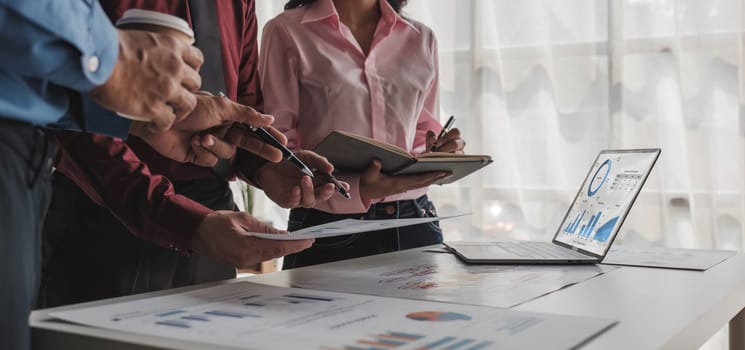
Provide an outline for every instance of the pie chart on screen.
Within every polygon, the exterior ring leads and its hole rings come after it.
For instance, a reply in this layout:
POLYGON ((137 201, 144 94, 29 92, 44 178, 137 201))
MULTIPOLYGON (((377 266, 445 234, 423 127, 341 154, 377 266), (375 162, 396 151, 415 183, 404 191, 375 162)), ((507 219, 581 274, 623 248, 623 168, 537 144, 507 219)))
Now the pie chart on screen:
POLYGON ((421 311, 407 314, 406 317, 413 320, 422 321, 444 322, 445 321, 471 320, 470 316, 464 314, 452 312, 432 311, 421 311))

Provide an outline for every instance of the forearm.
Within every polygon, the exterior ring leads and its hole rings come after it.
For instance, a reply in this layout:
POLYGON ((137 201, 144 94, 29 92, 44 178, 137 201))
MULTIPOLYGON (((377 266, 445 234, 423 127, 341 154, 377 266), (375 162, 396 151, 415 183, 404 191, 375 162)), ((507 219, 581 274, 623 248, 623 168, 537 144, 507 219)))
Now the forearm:
POLYGON ((151 174, 146 164, 141 161, 121 139, 71 132, 56 132, 55 137, 61 147, 56 166, 58 171, 67 176, 73 181, 97 203, 111 210, 128 228, 136 236, 160 245, 186 251, 191 248, 191 241, 197 227, 211 210, 183 196, 176 194, 170 181, 163 176, 151 174))
POLYGON ((247 151, 241 149, 237 149, 235 160, 233 164, 233 168, 237 177, 255 187, 261 188, 260 187, 256 180, 256 171, 268 162, 268 161, 247 151))

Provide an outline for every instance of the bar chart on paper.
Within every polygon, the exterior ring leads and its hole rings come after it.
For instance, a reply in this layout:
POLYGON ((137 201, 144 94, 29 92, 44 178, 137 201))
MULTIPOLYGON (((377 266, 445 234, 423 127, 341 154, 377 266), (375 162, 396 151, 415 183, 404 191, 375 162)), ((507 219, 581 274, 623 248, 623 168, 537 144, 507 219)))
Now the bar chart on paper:
MULTIPOLYGON (((247 293, 247 295, 235 295, 224 299, 219 302, 197 307, 188 303, 182 305, 178 308, 170 309, 155 313, 149 316, 135 312, 128 312, 116 315, 110 319, 114 322, 123 322, 133 318, 139 318, 141 323, 158 327, 190 329, 200 332, 213 327, 221 327, 225 328, 234 327, 237 321, 244 326, 259 326, 264 322, 265 315, 280 310, 299 312, 309 309, 317 308, 314 304, 332 303, 338 299, 310 293, 292 293, 273 295, 247 293)), ((197 300, 196 305, 201 304, 197 300)))
POLYGON ((613 325, 615 321, 583 317, 536 313, 490 307, 401 299, 270 286, 242 281, 151 298, 58 312, 52 314, 55 318, 92 326, 139 334, 234 348, 271 349, 345 349, 354 350, 377 349, 411 349, 462 350, 505 349, 526 350, 544 348, 571 349, 613 325))
POLYGON ((339 347, 325 346, 321 347, 321 350, 338 350, 361 349, 393 349, 407 346, 413 344, 426 337, 426 335, 414 334, 405 332, 390 331, 376 334, 371 334, 367 337, 357 340, 352 344, 339 347))
POLYGON ((321 347, 321 350, 371 350, 407 348, 412 345, 416 345, 415 349, 420 350, 474 350, 497 349, 499 348, 494 341, 454 336, 430 337, 435 339, 421 345, 417 344, 423 339, 427 338, 427 336, 402 332, 389 331, 384 333, 376 334, 372 334, 365 338, 357 340, 352 344, 339 347, 321 347))

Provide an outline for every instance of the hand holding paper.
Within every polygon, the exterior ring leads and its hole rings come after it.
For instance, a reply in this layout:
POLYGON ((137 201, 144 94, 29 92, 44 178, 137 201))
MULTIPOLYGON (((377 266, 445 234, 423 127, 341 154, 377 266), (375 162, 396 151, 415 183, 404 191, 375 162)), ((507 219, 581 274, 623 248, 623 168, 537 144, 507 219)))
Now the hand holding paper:
POLYGON ((313 240, 309 239, 301 241, 285 242, 274 240, 259 239, 252 235, 246 234, 246 230, 264 231, 263 235, 272 236, 288 236, 284 232, 270 226, 243 212, 221 211, 216 211, 207 215, 198 228, 192 240, 192 249, 197 252, 226 262, 238 268, 248 268, 257 263, 301 251, 313 245, 313 240))

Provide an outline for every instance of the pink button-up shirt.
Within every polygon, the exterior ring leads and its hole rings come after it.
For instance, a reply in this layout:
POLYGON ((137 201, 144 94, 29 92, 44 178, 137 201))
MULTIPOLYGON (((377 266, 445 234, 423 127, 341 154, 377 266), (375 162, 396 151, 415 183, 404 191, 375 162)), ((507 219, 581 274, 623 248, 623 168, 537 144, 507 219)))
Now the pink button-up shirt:
MULTIPOLYGON (((436 40, 432 31, 422 24, 402 17, 395 12, 385 0, 379 0, 381 15, 369 53, 365 55, 349 28, 341 22, 332 0, 319 0, 308 6, 287 10, 268 22, 264 28, 260 58, 260 75, 265 112, 276 117, 274 126, 286 134, 292 149, 312 149, 334 130, 341 130, 358 134, 399 146, 415 154, 424 151, 426 131, 431 130, 438 132, 442 129, 438 119, 438 69, 436 40)), ((353 199, 349 200, 337 195, 317 205, 316 209, 334 213, 353 213, 366 212, 371 204, 363 202, 359 195, 359 173, 340 173, 338 178, 351 184, 353 199)), ((383 202, 416 198, 426 193, 427 187, 374 200, 383 202)))

